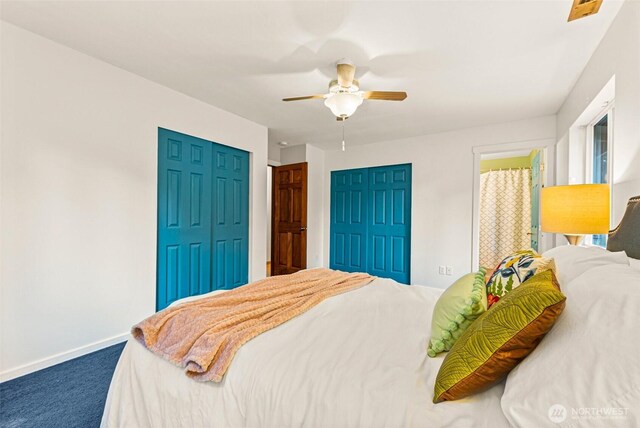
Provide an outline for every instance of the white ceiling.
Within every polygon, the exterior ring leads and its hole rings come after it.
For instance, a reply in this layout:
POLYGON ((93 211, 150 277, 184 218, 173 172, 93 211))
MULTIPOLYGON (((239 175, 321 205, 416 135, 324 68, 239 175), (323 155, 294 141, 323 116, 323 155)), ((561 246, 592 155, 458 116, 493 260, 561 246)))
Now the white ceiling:
POLYGON ((566 20, 572 0, 448 1, 309 2, 221 1, 166 2, 128 1, 101 2, 89 1, 1 1, 2 19, 174 89, 269 127, 269 142, 287 141, 290 145, 308 143, 325 148, 340 148, 340 126, 319 99, 284 104, 280 98, 325 92, 334 71, 333 61, 348 56, 360 67, 356 74, 363 90, 406 90, 409 97, 403 102, 366 101, 346 124, 348 144, 362 144, 556 113, 621 6, 621 1, 605 0, 599 14, 567 24, 566 20))

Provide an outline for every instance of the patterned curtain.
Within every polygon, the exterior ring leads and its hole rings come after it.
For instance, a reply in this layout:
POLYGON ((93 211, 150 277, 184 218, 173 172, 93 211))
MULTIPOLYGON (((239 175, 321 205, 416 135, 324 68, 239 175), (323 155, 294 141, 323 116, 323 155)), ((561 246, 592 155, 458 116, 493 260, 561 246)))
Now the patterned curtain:
POLYGON ((531 169, 513 169, 507 170, 491 171, 481 174, 480 195, 480 265, 489 268, 493 268, 505 257, 519 250, 530 248, 531 214, 531 169))

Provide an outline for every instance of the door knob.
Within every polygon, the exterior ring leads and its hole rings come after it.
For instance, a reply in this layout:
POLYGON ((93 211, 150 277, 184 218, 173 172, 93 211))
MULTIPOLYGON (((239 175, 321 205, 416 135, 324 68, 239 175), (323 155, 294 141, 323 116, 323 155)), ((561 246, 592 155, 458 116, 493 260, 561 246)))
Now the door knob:
POLYGON ((308 229, 306 227, 302 227, 301 226, 300 231, 305 231, 308 229))

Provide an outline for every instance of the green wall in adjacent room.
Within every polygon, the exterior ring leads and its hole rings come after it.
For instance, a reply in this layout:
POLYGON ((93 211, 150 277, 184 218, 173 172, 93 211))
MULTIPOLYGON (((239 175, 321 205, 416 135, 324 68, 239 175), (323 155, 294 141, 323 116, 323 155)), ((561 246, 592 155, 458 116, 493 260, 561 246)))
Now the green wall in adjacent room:
POLYGON ((480 165, 480 172, 483 173, 492 170, 504 169, 513 168, 530 168, 531 164, 532 156, 524 156, 505 158, 495 159, 481 160, 480 165))

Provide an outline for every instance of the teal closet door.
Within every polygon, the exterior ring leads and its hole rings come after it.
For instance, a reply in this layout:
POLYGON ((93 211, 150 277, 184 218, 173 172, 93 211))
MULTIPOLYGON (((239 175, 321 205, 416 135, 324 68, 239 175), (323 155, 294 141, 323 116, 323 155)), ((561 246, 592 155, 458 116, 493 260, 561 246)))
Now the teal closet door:
POLYGON ((411 201, 411 164, 337 171, 331 173, 330 259, 329 265, 333 269, 351 272, 357 271, 370 273, 377 276, 391 278, 407 285, 410 281, 411 201))
POLYGON ((218 289, 229 289, 246 283, 248 279, 248 243, 249 153, 180 133, 160 128, 158 134, 158 194, 157 275, 156 309, 161 310, 176 300, 186 297, 205 293, 218 289))
POLYGON ((229 289, 248 283, 248 218, 249 196, 249 154, 244 151, 216 144, 213 150, 214 177, 213 190, 213 279, 214 289, 229 289))
POLYGON ((369 168, 368 229, 368 272, 377 276, 391 278, 401 283, 408 284, 410 280, 410 236, 411 214, 411 164, 369 168))
POLYGON ((330 268, 348 272, 367 272, 367 204, 368 168, 333 172, 331 176, 331 206, 330 229, 330 268))
POLYGON ((193 137, 159 128, 158 160, 159 158, 158 180, 157 292, 156 303, 158 311, 178 299, 211 291, 211 245, 212 223, 211 219, 212 169, 212 143, 193 137))

